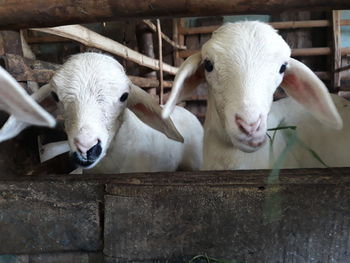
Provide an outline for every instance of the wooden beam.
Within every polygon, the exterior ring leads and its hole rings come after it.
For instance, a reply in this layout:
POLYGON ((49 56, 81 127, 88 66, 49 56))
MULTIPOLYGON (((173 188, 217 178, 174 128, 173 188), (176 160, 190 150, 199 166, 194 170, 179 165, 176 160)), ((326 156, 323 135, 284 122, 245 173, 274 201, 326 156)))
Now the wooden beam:
MULTIPOLYGON (((327 47, 319 47, 317 48, 303 48, 293 49, 292 52, 292 56, 296 57, 299 56, 324 56, 333 54, 331 48, 327 47)), ((186 58, 194 54, 200 50, 185 50, 183 51, 179 51, 179 57, 182 58, 186 58)), ((347 48, 341 48, 340 51, 342 56, 350 54, 350 47, 345 47, 347 48)))
MULTIPOLYGON (((174 41, 180 45, 184 45, 185 43, 184 35, 179 31, 183 28, 184 28, 184 24, 185 22, 183 18, 181 19, 173 19, 173 37, 174 41)), ((179 51, 177 48, 175 51, 174 49, 173 57, 174 65, 178 67, 180 66, 183 61, 183 59, 179 57, 179 51)))
MULTIPOLYGON (((326 20, 308 20, 304 21, 290 21, 278 22, 274 22, 268 23, 276 29, 288 29, 305 28, 326 27, 327 27, 331 25, 330 21, 326 20)), ((191 27, 183 27, 179 29, 180 33, 185 34, 183 35, 202 34, 209 34, 218 29, 219 25, 218 26, 213 26, 191 27)), ((339 25, 343 26, 350 25, 350 20, 341 20, 339 25)))
MULTIPOLYGON (((38 60, 27 59, 18 55, 8 54, 0 57, 0 59, 4 62, 10 73, 17 81, 35 81, 41 83, 48 83, 55 72, 60 66, 55 64, 38 60)), ((159 80, 152 78, 144 78, 136 76, 128 76, 131 81, 136 85, 143 88, 154 88, 159 86, 159 80)), ((172 81, 164 81, 164 88, 172 88, 172 81)))
MULTIPOLYGON (((36 28, 30 29, 36 31, 43 32, 71 39, 78 42, 90 47, 97 48, 115 55, 119 56, 143 66, 151 68, 155 70, 159 70, 159 60, 153 59, 131 49, 115 41, 101 35, 80 25, 71 25, 69 26, 64 26, 52 28, 41 28, 43 29, 36 28)), ((163 71, 168 73, 174 75, 176 74, 177 68, 170 65, 163 63, 163 71)))
POLYGON ((350 70, 350 65, 346 65, 348 66, 341 67, 337 69, 336 68, 336 72, 340 72, 350 70))
POLYGON ((167 1, 161 0, 146 1, 132 0, 120 0, 116 1, 96 0, 86 0, 82 1, 70 0, 59 0, 53 1, 35 0, 31 1, 15 0, 9 1, 2 1, 0 9, 0 29, 13 28, 48 27, 62 25, 88 23, 118 20, 130 18, 182 17, 226 15, 233 14, 269 14, 277 12, 305 10, 316 11, 350 9, 350 2, 347 0, 322 0, 314 1, 296 0, 292 1, 278 0, 267 1, 261 0, 254 1, 242 0, 221 1, 213 0, 200 1, 194 0, 171 0, 167 1))

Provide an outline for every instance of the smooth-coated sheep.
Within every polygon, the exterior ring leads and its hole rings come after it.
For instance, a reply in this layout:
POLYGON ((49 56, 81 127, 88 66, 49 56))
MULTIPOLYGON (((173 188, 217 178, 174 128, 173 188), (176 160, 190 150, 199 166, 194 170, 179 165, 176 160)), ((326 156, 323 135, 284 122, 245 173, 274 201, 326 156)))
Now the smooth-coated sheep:
POLYGON ((50 83, 54 97, 59 101, 59 107, 64 114, 65 126, 72 155, 77 164, 86 169, 95 167, 88 172, 99 173, 174 171, 178 169, 193 170, 199 169, 202 163, 202 144, 203 130, 201 125, 195 116, 183 108, 177 107, 169 120, 164 121, 161 117, 161 108, 153 97, 138 87, 131 83, 120 64, 110 56, 94 53, 83 53, 71 57, 55 74, 50 83))
MULTIPOLYGON (((207 112, 204 128, 204 164, 203 169, 247 169, 270 168, 270 157, 266 134, 268 128, 275 128, 278 124, 277 120, 284 119, 285 125, 298 125, 298 136, 309 144, 310 148, 315 147, 315 151, 320 151, 325 162, 332 166, 347 166, 350 162, 345 156, 349 155, 350 147, 340 150, 332 145, 340 145, 330 137, 335 135, 347 138, 350 134, 346 129, 336 132, 330 132, 327 127, 316 122, 314 117, 329 127, 340 130, 342 126, 342 120, 326 87, 310 69, 300 62, 290 57, 291 49, 278 33, 270 26, 263 22, 247 22, 227 23, 214 32, 210 40, 204 44, 200 52, 189 57, 181 66, 175 78, 172 93, 163 111, 163 117, 167 118, 177 102, 184 98, 201 83, 207 83, 209 91, 207 112), (268 119, 273 99, 273 94, 279 84, 293 100, 289 98, 274 103, 268 119), (308 123, 313 123, 318 130, 316 134, 311 133, 312 129, 308 129, 308 123), (334 163, 335 158, 340 161, 334 163), (324 149, 333 149, 328 151, 324 149)), ((292 153, 298 157, 286 162, 286 167, 315 167, 323 165, 306 158, 298 158, 302 153, 296 150, 292 153)), ((336 97, 335 101, 338 109, 348 123, 349 120, 348 102, 336 97)), ((280 133, 272 151, 278 155, 286 142, 280 133)))

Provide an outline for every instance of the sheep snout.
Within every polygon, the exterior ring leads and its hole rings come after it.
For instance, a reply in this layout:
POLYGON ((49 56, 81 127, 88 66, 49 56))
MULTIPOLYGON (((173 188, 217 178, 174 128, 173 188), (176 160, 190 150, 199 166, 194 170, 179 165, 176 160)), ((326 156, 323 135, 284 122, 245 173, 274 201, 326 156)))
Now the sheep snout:
POLYGON ((235 121, 240 130, 241 131, 247 135, 249 135, 251 136, 255 134, 259 131, 261 125, 261 121, 262 119, 261 114, 258 119, 258 120, 250 124, 238 115, 236 113, 235 120, 235 121))
POLYGON ((83 139, 79 137, 76 137, 74 140, 74 144, 77 150, 85 157, 86 157, 87 152, 94 147, 99 143, 100 143, 100 140, 96 138, 89 138, 83 139))
POLYGON ((84 153, 81 152, 78 147, 78 151, 74 152, 72 156, 75 163, 85 168, 90 168, 94 166, 96 164, 100 157, 102 153, 102 150, 101 143, 98 139, 97 143, 90 148, 84 153))

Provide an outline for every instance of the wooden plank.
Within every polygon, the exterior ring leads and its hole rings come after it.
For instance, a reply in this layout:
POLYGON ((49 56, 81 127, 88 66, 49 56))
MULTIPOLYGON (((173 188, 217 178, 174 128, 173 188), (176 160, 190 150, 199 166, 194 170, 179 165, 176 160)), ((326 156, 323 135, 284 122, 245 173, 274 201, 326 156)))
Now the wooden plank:
MULTIPOLYGON (((55 72, 60 66, 55 64, 38 60, 27 59, 20 56, 9 54, 5 56, 0 56, 0 59, 2 59, 8 67, 9 73, 18 81, 35 81, 41 83, 48 83, 55 72)), ((152 78, 144 78, 136 76, 128 76, 133 83, 138 86, 144 88, 150 88, 159 86, 159 80, 152 78)), ((172 87, 172 81, 164 81, 164 87, 168 88, 172 87)))
POLYGON ((63 263, 61 262, 68 263, 102 263, 104 262, 102 253, 76 252, 67 252, 65 253, 46 253, 30 255, 0 255, 0 262, 3 263, 63 263))
MULTIPOLYGON (((326 27, 331 26, 331 25, 330 21, 326 20, 307 20, 303 21, 294 21, 272 22, 268 23, 276 29, 288 29, 305 28, 326 27)), ((212 26, 190 27, 184 27, 180 29, 180 33, 185 34, 183 35, 202 34, 210 34, 217 29, 218 29, 220 25, 214 25, 216 26, 212 26)), ((345 19, 340 21, 340 25, 343 26, 350 25, 350 20, 345 20, 345 19)))
POLYGON ((309 10, 313 11, 350 9, 350 3, 346 0, 325 0, 313 1, 295 0, 291 2, 280 0, 267 1, 261 0, 252 2, 247 0, 237 0, 225 1, 209 0, 205 1, 189 0, 173 0, 169 1, 155 0, 151 2, 134 0, 128 0, 110 1, 102 0, 98 1, 94 0, 77 1, 73 0, 39 1, 40 0, 32 1, 13 0, 2 2, 0 10, 0 28, 21 28, 51 26, 109 21, 131 18, 171 17, 227 15, 232 14, 268 14, 285 11, 309 10))
MULTIPOLYGON (((331 48, 327 47, 319 47, 315 48, 302 48, 292 49, 292 56, 325 56, 333 54, 331 48)), ((179 57, 184 58, 186 58, 194 54, 200 50, 185 50, 183 51, 179 51, 179 57)), ((341 56, 350 54, 350 47, 346 47, 344 48, 340 48, 341 56)))
MULTIPOLYGON (((305 28, 326 27, 330 26, 332 24, 327 20, 307 20, 303 21, 294 21, 272 22, 268 23, 276 29, 290 29, 305 28)), ((191 27, 187 27, 181 28, 181 33, 185 35, 200 34, 210 34, 214 31, 219 28, 220 24, 216 26, 211 26, 191 27)), ((350 25, 350 20, 341 20, 340 23, 341 26, 346 26, 350 25)))
MULTIPOLYGON (((48 33, 71 39, 87 46, 97 48, 119 56, 143 66, 151 68, 155 70, 159 70, 159 60, 153 59, 144 55, 125 46, 115 41, 101 35, 80 25, 71 25, 69 26, 64 26, 53 28, 45 28, 41 29, 37 28, 36 29, 32 28, 31 30, 48 33)), ((163 70, 168 73, 174 75, 176 74, 177 68, 170 65, 163 63, 163 70)))
POLYGON ((336 71, 339 67, 340 69, 342 65, 341 51, 340 47, 341 39, 340 18, 340 11, 336 10, 333 10, 332 13, 332 55, 331 70, 333 77, 331 80, 331 91, 339 91, 341 83, 340 82, 341 78, 340 77, 340 73, 336 71))
POLYGON ((350 202, 349 173, 344 185, 337 182, 335 170, 309 170, 309 173, 301 170, 284 170, 279 184, 269 185, 265 183, 267 172, 257 171, 209 172, 198 173, 196 178, 193 173, 175 174, 171 178, 160 174, 159 178, 136 177, 126 182, 117 178, 107 185, 105 225, 105 254, 109 257, 115 258, 115 262, 133 261, 150 262, 159 262, 156 260, 188 259, 195 255, 205 253, 214 257, 247 262, 329 262, 327 258, 332 257, 335 262, 346 262, 350 245, 349 232, 350 216, 347 210, 350 202))
POLYGON ((47 182, 21 182, 1 181, 0 186, 0 254, 26 254, 85 250, 86 251, 98 251, 102 249, 101 224, 99 203, 103 198, 103 185, 80 182, 71 184, 67 184, 63 181, 59 182, 45 181, 47 182))
POLYGON ((18 55, 8 54, 2 57, 5 63, 7 71, 18 81, 33 81, 41 83, 45 83, 49 82, 54 73, 59 67, 59 66, 51 63, 45 62, 38 60, 28 59, 18 55))

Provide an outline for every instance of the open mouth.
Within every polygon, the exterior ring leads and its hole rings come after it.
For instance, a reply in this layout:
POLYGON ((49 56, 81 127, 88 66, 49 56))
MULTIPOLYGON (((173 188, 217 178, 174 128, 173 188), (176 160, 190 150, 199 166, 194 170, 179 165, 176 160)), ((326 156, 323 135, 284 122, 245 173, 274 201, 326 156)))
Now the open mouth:
POLYGON ((102 148, 100 142, 99 143, 89 150, 87 151, 86 156, 84 156, 79 152, 73 152, 72 157, 74 162, 78 165, 84 168, 90 168, 94 165, 101 155, 102 151, 102 148))

